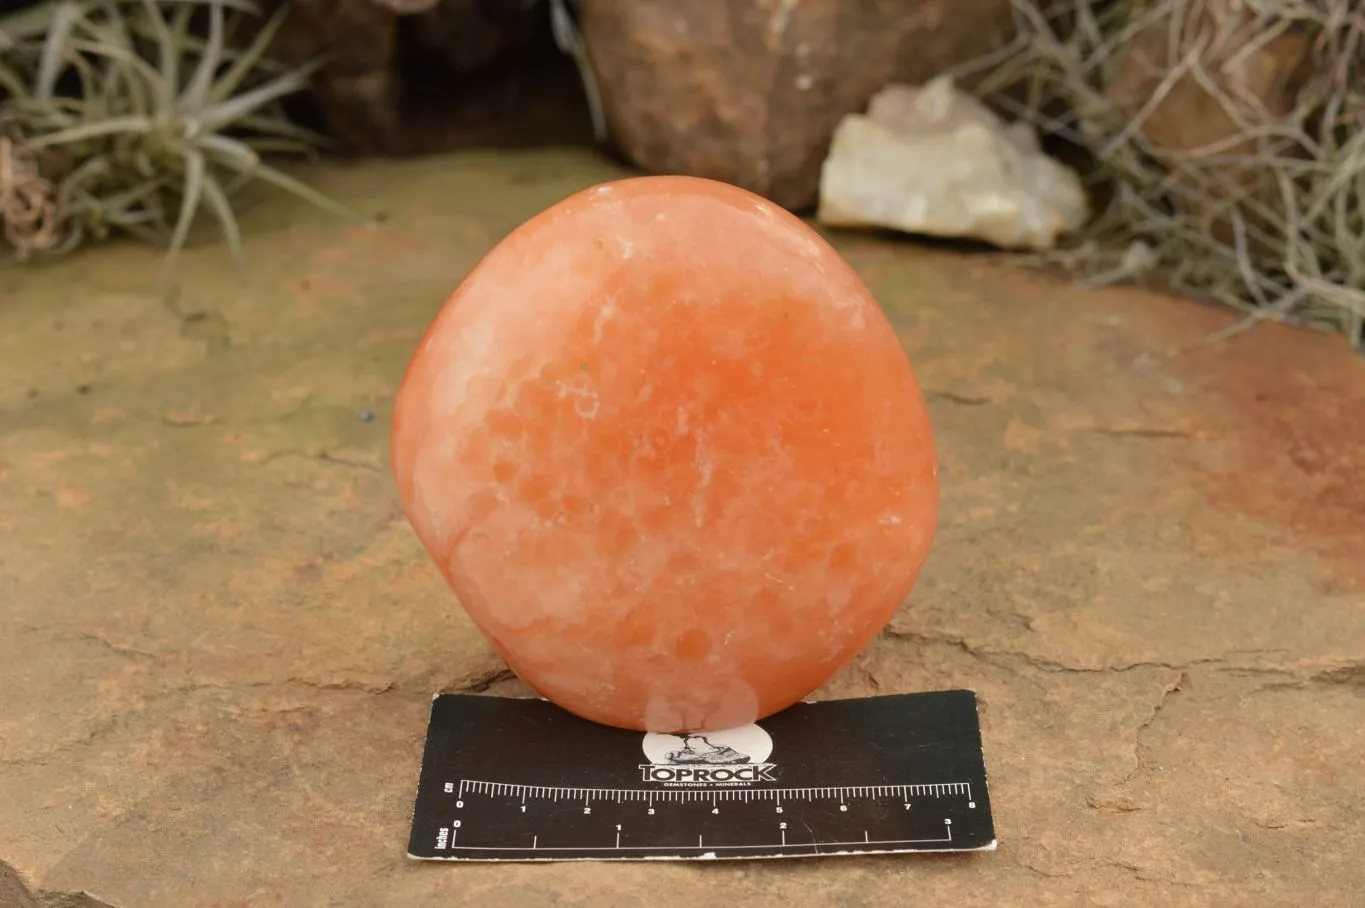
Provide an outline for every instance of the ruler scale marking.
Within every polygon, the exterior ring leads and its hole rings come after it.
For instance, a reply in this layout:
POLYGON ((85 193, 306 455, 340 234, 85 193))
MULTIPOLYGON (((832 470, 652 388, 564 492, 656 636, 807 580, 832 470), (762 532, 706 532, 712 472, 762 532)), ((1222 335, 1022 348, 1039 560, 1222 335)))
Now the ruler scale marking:
POLYGON ((549 793, 571 799, 588 798, 611 800, 621 797, 645 797, 662 796, 666 799, 738 799, 742 793, 744 800, 773 798, 780 801, 783 796, 810 798, 878 797, 888 794, 899 794, 903 797, 929 793, 939 797, 956 794, 971 798, 971 788, 969 783, 943 783, 887 787, 850 786, 755 789, 721 789, 717 790, 681 789, 568 788, 548 786, 527 786, 478 780, 462 780, 460 794, 483 794, 489 797, 514 796, 525 797, 545 797, 549 793))

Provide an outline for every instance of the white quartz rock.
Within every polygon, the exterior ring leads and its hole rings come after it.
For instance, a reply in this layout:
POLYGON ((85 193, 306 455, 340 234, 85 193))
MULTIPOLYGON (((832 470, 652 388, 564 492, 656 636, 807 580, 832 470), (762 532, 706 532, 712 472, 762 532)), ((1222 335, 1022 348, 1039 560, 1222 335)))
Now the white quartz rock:
POLYGON ((1061 234, 1080 228, 1088 216, 1087 198, 1077 173, 1042 153, 1035 133, 1024 122, 1008 124, 975 98, 957 89, 949 76, 940 76, 923 86, 889 85, 872 98, 866 114, 852 114, 841 120, 822 168, 817 220, 831 226, 886 227, 923 235, 978 239, 1002 248, 1043 250, 1053 247, 1061 234))

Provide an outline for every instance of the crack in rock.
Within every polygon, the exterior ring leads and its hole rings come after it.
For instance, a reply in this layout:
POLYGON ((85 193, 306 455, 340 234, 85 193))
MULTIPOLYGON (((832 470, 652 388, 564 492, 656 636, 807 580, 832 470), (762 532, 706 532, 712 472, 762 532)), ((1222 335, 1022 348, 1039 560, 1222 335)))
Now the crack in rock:
MULTIPOLYGON (((283 680, 233 681, 226 682, 200 681, 167 687, 161 690, 145 694, 137 707, 124 708, 103 719, 77 738, 59 743, 38 752, 19 756, 0 755, 0 766, 40 765, 52 757, 93 743, 121 726, 127 717, 166 698, 189 695, 201 690, 240 691, 295 687, 324 692, 353 691, 374 695, 386 694, 397 688, 396 682, 368 683, 352 679, 326 681, 294 676, 283 680)), ((0 900, 0 908, 10 908, 7 904, 0 900)))
POLYGON ((449 693, 483 693, 499 682, 515 680, 516 674, 506 667, 493 668, 467 678, 442 686, 443 691, 449 693))
MULTIPOLYGON (((1189 679, 1188 672, 1180 671, 1174 681, 1165 687, 1160 698, 1153 708, 1150 716, 1138 726, 1135 732, 1135 746, 1140 745, 1143 734, 1151 728, 1160 716, 1172 697, 1178 693, 1182 692, 1189 679)), ((1138 762, 1142 766, 1141 754, 1137 754, 1138 762)))
MULTIPOLYGON (((295 676, 291 676, 282 683, 304 686, 318 690, 354 690, 374 694, 381 694, 386 693, 394 689, 395 683, 391 681, 380 684, 369 684, 353 679, 344 679, 336 681, 321 681, 295 676)), ((273 682, 266 682, 260 685, 251 686, 273 686, 273 682)))
MULTIPOLYGON (((97 723, 85 733, 74 739, 56 744, 44 750, 18 757, 0 756, 0 766, 40 765, 53 756, 87 745, 108 734, 121 725, 122 714, 116 714, 97 723)), ((4 903, 0 903, 0 908, 8 908, 4 903)))
POLYGON ((137 660, 148 660, 160 664, 163 660, 157 654, 130 646, 113 643, 101 635, 90 633, 83 633, 66 639, 94 642, 118 655, 137 660))
POLYGON ((299 449, 286 449, 271 452, 256 462, 260 465, 268 465, 277 461, 292 458, 296 458, 312 461, 319 461, 328 464, 373 472, 381 472, 381 467, 374 463, 352 459, 333 454, 324 449, 317 452, 312 452, 299 449))
POLYGON ((1365 692, 1365 662, 1353 662, 1336 667, 1315 672, 1308 679, 1314 683, 1330 685, 1345 685, 1360 688, 1365 692))
POLYGON ((1183 439, 1191 439, 1196 437, 1194 433, 1186 430, 1137 427, 1128 428, 1094 427, 1088 430, 1092 433, 1112 437, 1128 437, 1162 439, 1166 438, 1183 439))
POLYGON ((1065 879, 1072 878, 1076 875, 1074 871, 1068 871, 1064 872, 1045 870, 1025 860, 1019 860, 1016 865, 1041 877, 1048 879, 1065 879))
POLYGON ((1108 866, 1120 869, 1131 873, 1134 879, 1144 882, 1163 884, 1193 889, 1205 889, 1204 884, 1186 880, 1177 879, 1167 876, 1161 876, 1153 875, 1141 866, 1127 861, 1115 860, 1104 861, 1102 866, 1108 866))
POLYGON ((932 389, 927 389, 924 393, 925 398, 930 401, 942 401, 964 406, 982 406, 992 402, 989 398, 965 394, 951 391, 932 389))
POLYGON ((1154 725, 1173 696, 1181 692, 1188 681, 1188 673, 1180 670, 1174 679, 1165 685, 1158 700, 1152 707, 1151 714, 1137 726, 1133 733, 1133 751, 1134 769, 1124 777, 1108 787, 1111 791, 1120 789, 1134 780, 1143 772, 1149 769, 1149 765, 1142 756, 1143 737, 1154 725))
POLYGON ((128 423, 141 423, 147 421, 163 426, 180 430, 205 429, 215 429, 226 430, 287 425, 296 420, 322 413, 333 413, 348 421, 361 417, 361 413, 370 413, 367 422, 374 422, 374 413, 369 410, 355 410, 350 407, 337 404, 320 402, 315 394, 310 393, 289 409, 276 413, 264 415, 248 415, 230 419, 225 419, 209 412, 197 413, 192 410, 176 410, 156 416, 150 414, 143 418, 130 419, 128 423))
POLYGON ((882 689, 880 682, 873 671, 864 665, 859 664, 858 668, 865 680, 872 690, 874 694, 880 694, 882 689))
POLYGON ((29 888, 15 867, 0 859, 0 908, 117 908, 113 904, 95 897, 86 892, 61 891, 29 888))
POLYGON ((1199 666, 1224 664, 1228 657, 1237 653, 1191 660, 1183 663, 1171 663, 1149 660, 1095 667, 1070 664, 1021 651, 988 649, 971 645, 965 638, 952 635, 928 634, 920 632, 886 627, 882 633, 887 637, 927 644, 948 645, 977 658, 1002 658, 1019 660, 1041 671, 1052 673, 1100 674, 1123 673, 1136 670, 1153 668, 1180 671, 1199 666))

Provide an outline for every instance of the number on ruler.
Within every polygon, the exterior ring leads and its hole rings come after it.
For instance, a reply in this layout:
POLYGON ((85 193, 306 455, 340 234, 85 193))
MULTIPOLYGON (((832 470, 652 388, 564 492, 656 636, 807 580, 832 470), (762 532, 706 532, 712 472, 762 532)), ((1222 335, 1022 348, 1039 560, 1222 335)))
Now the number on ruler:
POLYGON ((655 809, 651 807, 652 808, 648 808, 648 812, 647 810, 648 815, 654 815, 655 813, 655 809))
POLYGON ((454 820, 452 824, 452 828, 461 828, 461 820, 454 820))
POLYGON ((591 813, 591 809, 589 806, 585 806, 583 810, 584 815, 587 815, 591 813))
POLYGON ((787 829, 787 823, 785 822, 780 822, 779 825, 779 829, 783 830, 787 829))
POLYGON ((525 813, 527 808, 525 804, 520 805, 520 807, 521 813, 525 813))
POLYGON ((455 805, 457 808, 461 808, 464 806, 462 800, 457 800, 455 805))
POLYGON ((840 807, 840 811, 845 812, 849 809, 848 808, 846 804, 841 804, 840 807))
POLYGON ((717 807, 713 807, 712 814, 719 814, 719 808, 717 807))
POLYGON ((783 807, 779 805, 779 806, 776 807, 776 813, 783 813, 783 807))

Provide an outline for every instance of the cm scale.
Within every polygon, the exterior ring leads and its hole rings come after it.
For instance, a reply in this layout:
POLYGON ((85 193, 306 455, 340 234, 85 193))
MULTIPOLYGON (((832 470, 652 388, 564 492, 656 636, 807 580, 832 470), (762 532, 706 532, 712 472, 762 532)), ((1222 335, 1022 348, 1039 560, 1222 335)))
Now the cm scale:
POLYGON ((412 858, 446 860, 607 860, 786 857, 862 853, 989 850, 995 847, 975 697, 970 691, 949 691, 798 704, 753 726, 688 736, 639 734, 585 722, 542 700, 443 694, 434 699, 409 848, 412 858))

